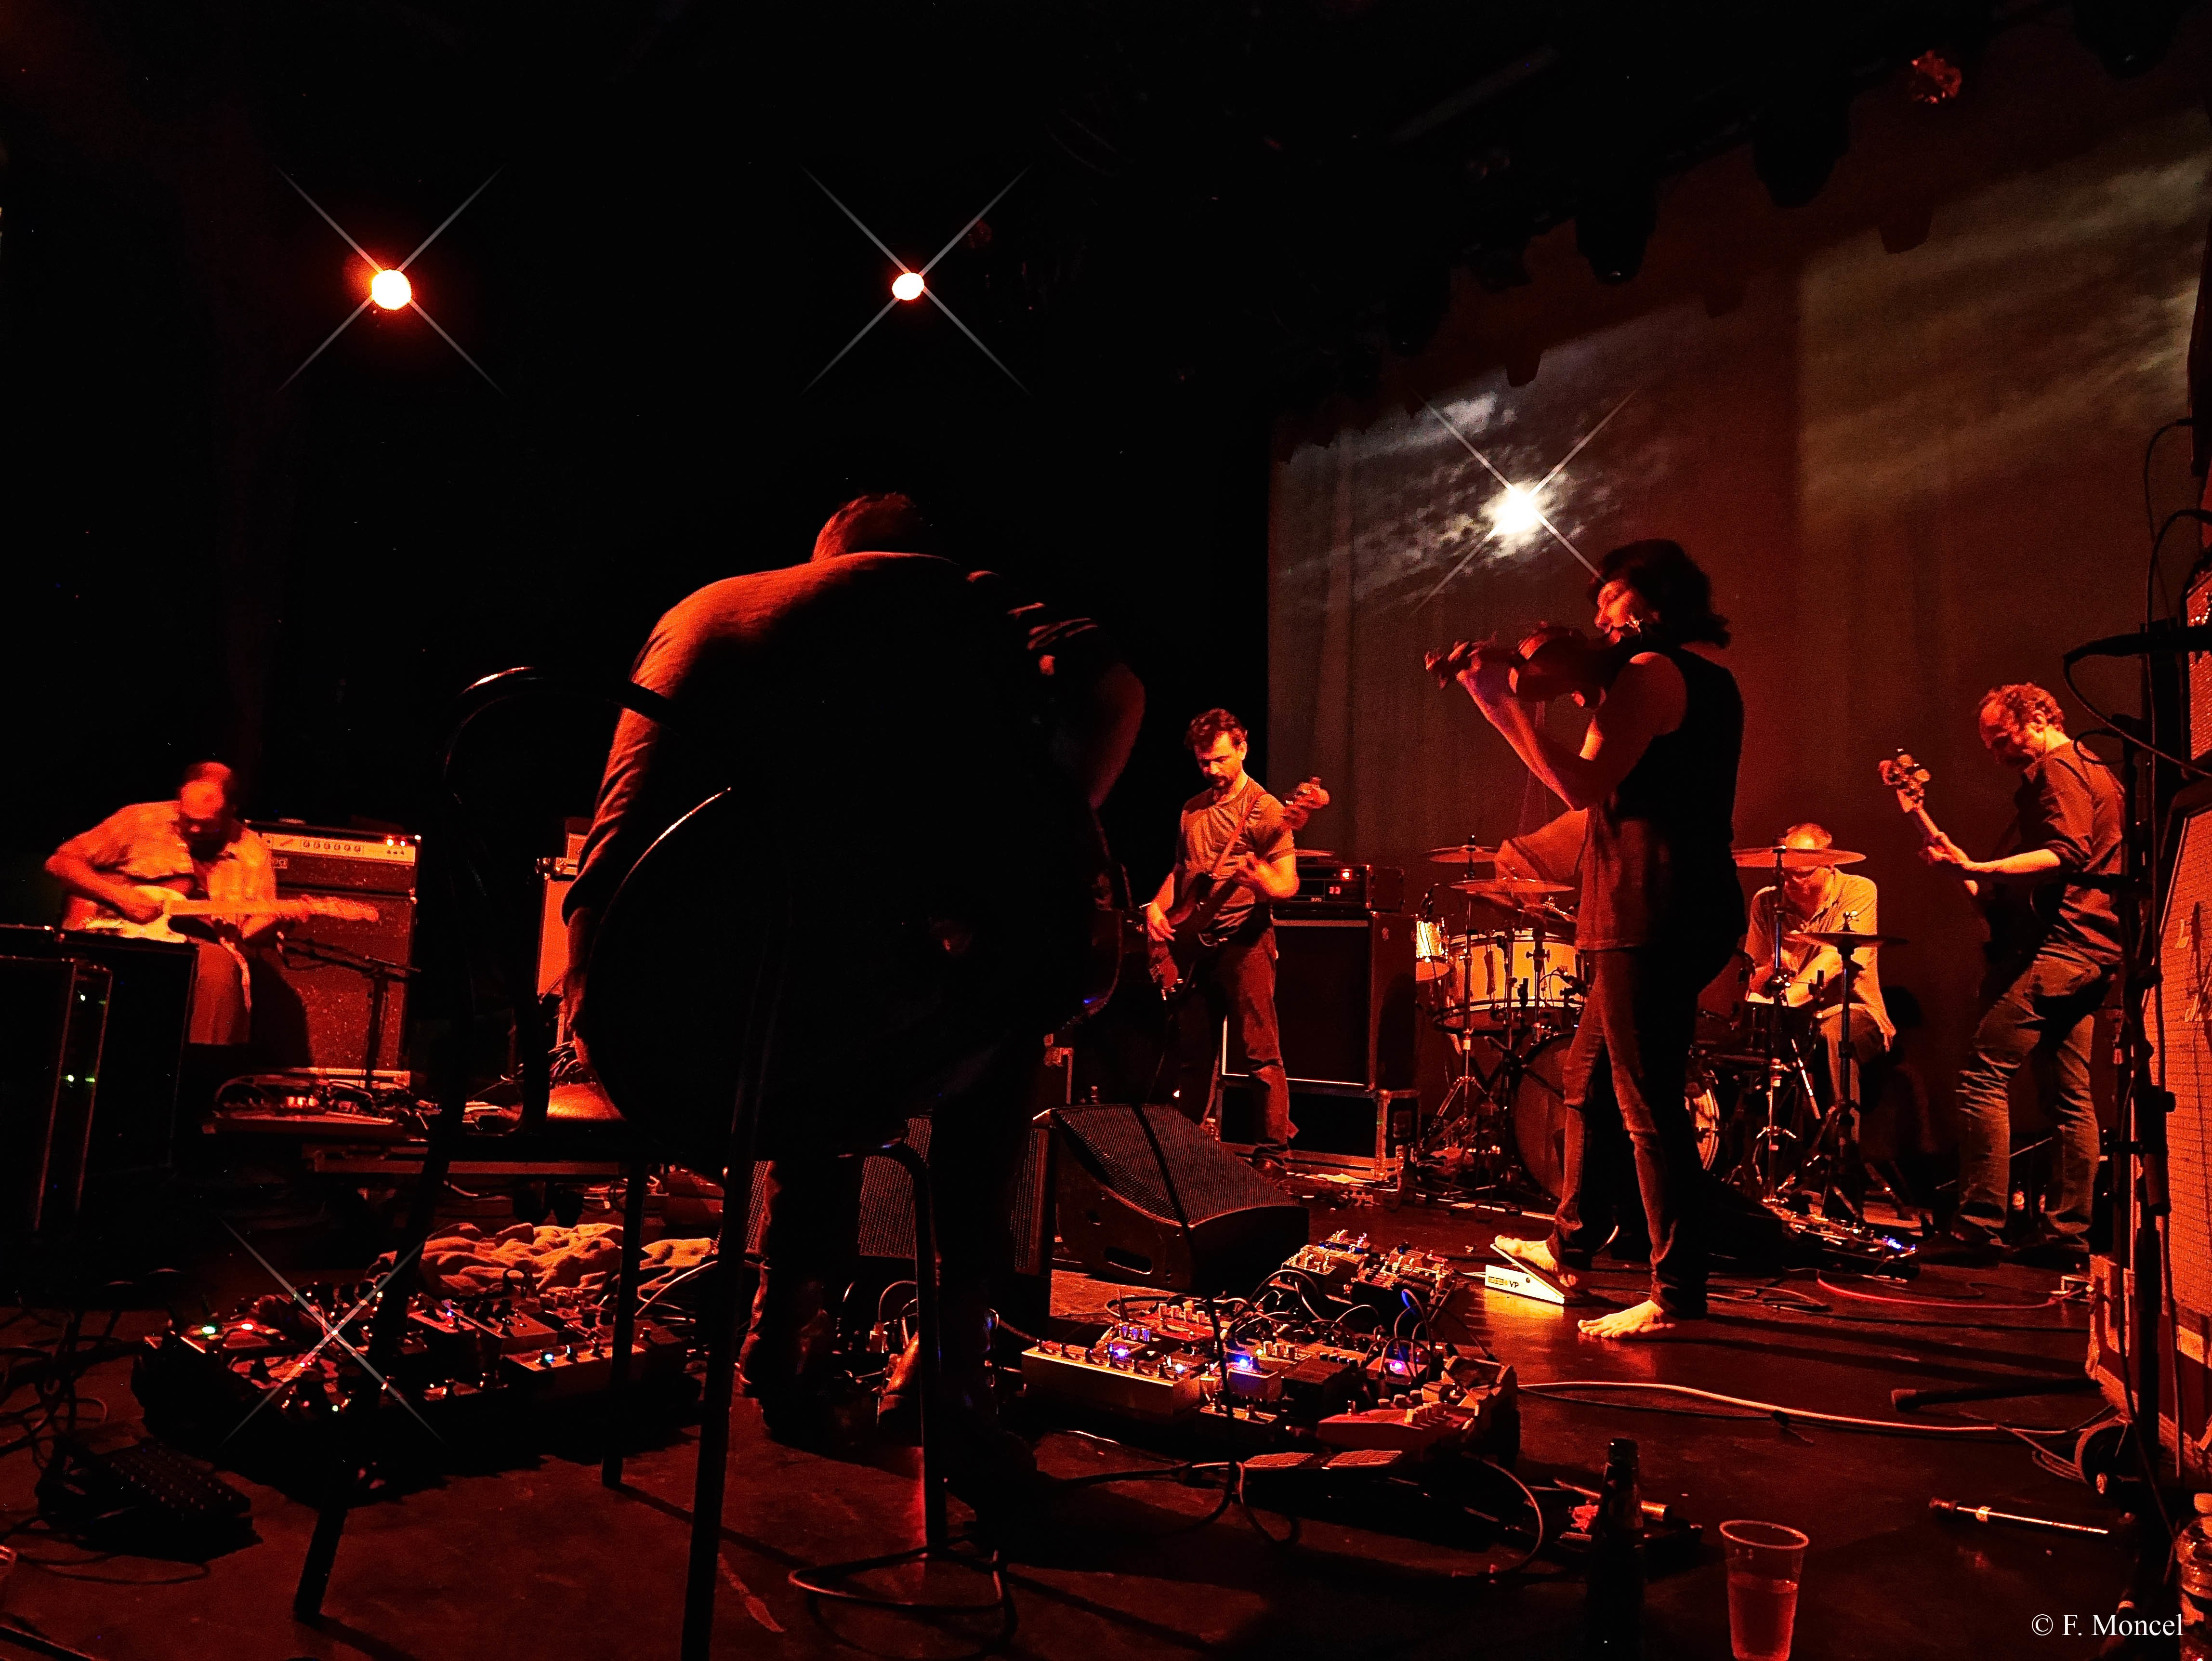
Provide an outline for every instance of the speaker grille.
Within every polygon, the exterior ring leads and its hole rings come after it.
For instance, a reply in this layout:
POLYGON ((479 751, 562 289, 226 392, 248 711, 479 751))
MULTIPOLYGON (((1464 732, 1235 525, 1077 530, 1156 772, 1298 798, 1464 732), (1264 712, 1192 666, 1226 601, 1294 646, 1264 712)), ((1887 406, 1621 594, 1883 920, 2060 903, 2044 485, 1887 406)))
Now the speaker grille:
POLYGON ((2176 1097, 2175 1110, 2166 1118, 2172 1208, 2170 1235, 2173 1298, 2177 1305, 2200 1316, 2212 1316, 2212 805, 2185 818, 2162 925, 2162 977, 2156 994, 2158 1019, 2153 1034, 2166 1086, 2176 1097))
MULTIPOLYGON (((1255 1208, 1280 1208, 1286 1202, 1283 1190, 1228 1153, 1173 1110, 1152 1109, 1150 1123, 1176 1179, 1176 1190, 1193 1227, 1218 1215, 1255 1208)), ((1109 1188, 1130 1203, 1158 1218, 1172 1220, 1176 1214, 1161 1177, 1160 1166, 1133 1109, 1120 1105, 1085 1106, 1062 1110, 1054 1116, 1067 1139, 1066 1147, 1109 1188)))
MULTIPOLYGON (((2187 654, 2188 748, 2193 758, 2203 762, 2212 751, 2212 654, 2200 651, 2187 654)), ((2212 620, 2212 570, 2209 570, 2191 584, 2186 593, 2185 603, 2187 621, 2193 625, 2212 620)))

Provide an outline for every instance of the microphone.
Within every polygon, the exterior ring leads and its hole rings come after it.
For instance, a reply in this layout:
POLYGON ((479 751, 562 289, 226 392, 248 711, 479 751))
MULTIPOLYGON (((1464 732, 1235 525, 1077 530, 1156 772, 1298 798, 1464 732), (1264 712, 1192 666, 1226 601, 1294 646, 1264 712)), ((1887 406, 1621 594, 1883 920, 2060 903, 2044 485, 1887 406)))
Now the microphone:
POLYGON ((2068 666, 2086 657, 2171 654, 2186 651, 2212 650, 2212 623, 2182 624, 2162 621, 2146 630, 2093 640, 2066 652, 2063 660, 2068 666))

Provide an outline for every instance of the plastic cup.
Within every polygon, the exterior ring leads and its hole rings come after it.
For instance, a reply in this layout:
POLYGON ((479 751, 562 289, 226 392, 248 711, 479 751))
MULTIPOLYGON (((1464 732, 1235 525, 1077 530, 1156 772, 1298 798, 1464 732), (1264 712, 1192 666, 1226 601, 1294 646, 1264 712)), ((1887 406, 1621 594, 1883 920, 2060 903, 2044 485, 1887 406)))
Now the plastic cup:
POLYGON ((1718 1530, 1726 1553, 1727 1584, 1732 1652, 1736 1661, 1786 1661, 1790 1651, 1795 1610, 1808 1536, 1786 1525, 1753 1520, 1723 1522, 1718 1530))

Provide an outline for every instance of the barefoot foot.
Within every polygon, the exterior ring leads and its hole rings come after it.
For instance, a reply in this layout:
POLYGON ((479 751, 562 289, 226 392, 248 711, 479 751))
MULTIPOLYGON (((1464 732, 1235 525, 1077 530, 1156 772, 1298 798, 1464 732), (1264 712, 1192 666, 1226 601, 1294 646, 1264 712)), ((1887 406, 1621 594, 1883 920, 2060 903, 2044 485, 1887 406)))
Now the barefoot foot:
POLYGON ((1579 1330, 1587 1336, 1608 1339, 1632 1340, 1650 1338, 1674 1331, 1678 1323, 1660 1304, 1648 1299, 1636 1305, 1579 1323, 1579 1330))
POLYGON ((1573 1271, 1563 1269, 1549 1249, 1547 1242, 1540 1239, 1525 1239, 1500 1236, 1492 1240, 1493 1248, 1504 1256, 1535 1269, 1565 1287, 1577 1285, 1577 1276, 1573 1271))

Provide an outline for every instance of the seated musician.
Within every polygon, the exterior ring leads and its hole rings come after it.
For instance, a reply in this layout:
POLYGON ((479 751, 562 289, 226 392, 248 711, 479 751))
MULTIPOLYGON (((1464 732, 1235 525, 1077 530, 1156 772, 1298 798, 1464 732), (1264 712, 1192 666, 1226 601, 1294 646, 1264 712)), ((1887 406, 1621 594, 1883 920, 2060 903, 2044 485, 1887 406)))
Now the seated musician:
MULTIPOLYGON (((69 892, 62 927, 71 929, 155 925, 163 917, 162 903, 150 889, 168 889, 183 897, 224 901, 275 901, 276 875, 267 846, 237 815, 232 770, 222 763, 204 760, 186 770, 175 800, 130 804, 59 847, 45 866, 69 892)), ((205 1046, 242 1046, 250 1037, 251 992, 244 946, 274 928, 282 915, 275 909, 234 920, 191 919, 187 926, 198 953, 188 1043, 205 1046)))
MULTIPOLYGON (((732 1148, 728 1104, 701 1104, 698 1116, 620 1092, 623 977, 605 970, 603 924, 641 857, 670 825, 734 780, 744 858, 804 889, 807 928, 778 928, 781 902, 753 902, 738 882, 715 929, 699 928, 689 903, 659 915, 663 957, 640 1004, 665 1006, 660 983, 722 986, 718 964, 758 962, 778 993, 755 1145, 769 1159, 761 1277, 738 1372, 776 1439, 834 1445, 847 1421, 830 1351, 857 1250, 862 1165, 849 1155, 879 1145, 917 1110, 933 1117, 929 1153, 942 1313, 943 1415, 949 1482, 974 1504, 1017 1491, 1030 1473, 1028 1448, 998 1426, 988 1368, 993 1286, 1012 1263, 1012 1214, 1046 1026, 1059 1017, 1058 964, 1092 928, 1091 892, 1068 876, 1096 868, 1091 814, 1122 769, 1142 715, 1143 689, 1096 624, 1034 605, 1003 580, 920 551, 928 530, 912 501, 896 495, 855 498, 822 526, 810 563, 725 579, 684 599, 655 624, 631 678, 668 702, 665 722, 626 712, 617 725, 580 873, 568 896, 569 1024, 619 1103, 699 1171, 720 1171, 732 1148)), ((915 1373, 902 1365, 884 1406, 914 1405, 915 1373)), ((733 1019, 700 1047, 717 1050, 744 1032, 733 1019)))
MULTIPOLYGON (((1877 886, 1870 879, 1832 867, 1814 866, 1785 872, 1778 899, 1774 886, 1761 888, 1751 901, 1745 949, 1751 959, 1750 986, 1756 995, 1775 998, 1793 1007, 1814 1007, 1826 1064, 1824 1082, 1832 1103, 1842 1089, 1843 959, 1838 948, 1790 941, 1788 935, 1806 931, 1878 932, 1877 886), (1778 904, 1782 942, 1780 984, 1772 984, 1778 904)), ((1850 1015, 1851 1064, 1856 1078, 1871 1061, 1885 1054, 1896 1031, 1881 995, 1877 946, 1858 950, 1850 1015)), ((1786 830, 1781 845, 1790 849, 1819 849, 1832 847, 1832 834, 1817 824, 1806 821, 1786 830)))

